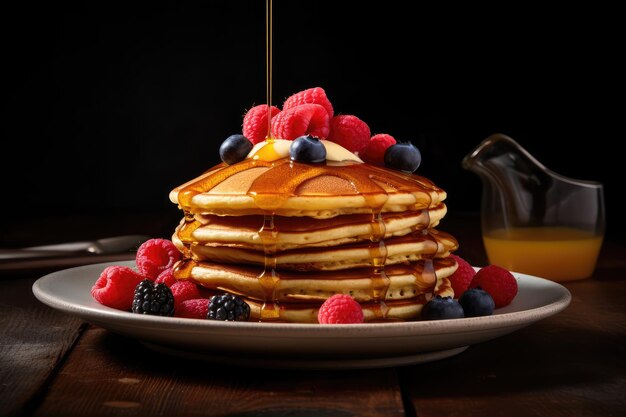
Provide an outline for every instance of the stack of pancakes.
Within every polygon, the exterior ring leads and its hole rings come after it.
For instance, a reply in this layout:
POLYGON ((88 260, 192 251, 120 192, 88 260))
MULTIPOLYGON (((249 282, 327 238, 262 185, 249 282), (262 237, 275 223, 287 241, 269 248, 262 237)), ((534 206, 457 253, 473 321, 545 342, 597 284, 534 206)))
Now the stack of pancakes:
POLYGON ((312 164, 295 162, 286 157, 271 161, 250 158, 232 165, 220 164, 197 178, 174 189, 169 197, 185 214, 172 239, 183 254, 183 260, 176 266, 175 277, 180 280, 189 279, 217 293, 228 292, 244 298, 251 308, 251 319, 263 321, 316 322, 318 309, 327 298, 338 293, 349 294, 362 305, 366 321, 405 320, 418 319, 422 306, 435 294, 454 295, 447 277, 457 269, 457 263, 447 255, 458 247, 452 236, 434 229, 446 213, 445 192, 423 177, 353 161, 312 164))

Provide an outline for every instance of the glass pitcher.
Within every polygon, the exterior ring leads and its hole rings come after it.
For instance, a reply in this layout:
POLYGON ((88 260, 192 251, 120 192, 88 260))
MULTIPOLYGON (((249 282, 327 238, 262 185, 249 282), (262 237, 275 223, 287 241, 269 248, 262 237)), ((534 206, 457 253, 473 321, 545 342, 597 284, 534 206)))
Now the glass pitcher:
POLYGON ((603 239, 605 224, 603 185, 597 182, 576 180, 557 174, 544 166, 514 140, 502 134, 496 134, 487 138, 463 159, 462 164, 464 168, 475 173, 481 178, 483 186, 481 209, 481 222, 483 239, 489 262, 510 270, 559 281, 582 279, 592 276, 603 239))

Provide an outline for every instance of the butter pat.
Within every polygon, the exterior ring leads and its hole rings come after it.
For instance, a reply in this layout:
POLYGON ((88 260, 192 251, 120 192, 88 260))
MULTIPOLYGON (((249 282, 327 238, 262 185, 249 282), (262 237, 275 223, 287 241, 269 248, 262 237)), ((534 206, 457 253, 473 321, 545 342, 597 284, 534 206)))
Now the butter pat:
MULTIPOLYGON (((261 160, 270 162, 280 159, 289 157, 289 151, 292 141, 280 139, 276 139, 271 141, 265 141, 257 143, 246 157, 255 160, 261 160)), ((326 149, 327 155, 325 160, 338 162, 345 161, 352 161, 362 163, 364 162, 358 156, 341 146, 333 142, 326 140, 320 140, 326 149)))
POLYGON ((247 158, 251 158, 254 160, 272 161, 284 158, 289 156, 289 149, 292 141, 280 139, 276 139, 271 141, 263 141, 256 144, 248 154, 247 158))
POLYGON ((338 144, 331 141, 325 140, 321 140, 325 147, 327 152, 326 161, 353 161, 363 163, 363 161, 356 155, 350 151, 338 144))

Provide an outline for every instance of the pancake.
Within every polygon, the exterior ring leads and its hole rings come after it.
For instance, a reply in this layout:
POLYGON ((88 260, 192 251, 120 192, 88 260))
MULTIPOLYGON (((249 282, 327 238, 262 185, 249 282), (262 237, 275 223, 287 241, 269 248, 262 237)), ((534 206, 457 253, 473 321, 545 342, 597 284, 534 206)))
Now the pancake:
MULTIPOLYGON (((375 302, 361 303, 365 322, 388 321, 407 321, 419 319, 420 313, 425 303, 435 295, 449 296, 453 294, 448 278, 442 278, 440 284, 433 294, 424 294, 411 299, 387 301, 383 303, 375 302)), ((320 305, 316 303, 285 303, 283 304, 270 306, 273 319, 275 321, 298 323, 317 323, 317 315, 320 305)), ((250 307, 250 321, 261 321, 270 315, 267 311, 268 305, 253 299, 242 297, 250 307)))
MULTIPOLYGON (((377 271, 370 268, 349 269, 341 272, 305 272, 281 271, 277 273, 278 280, 272 284, 272 298, 278 303, 311 302, 321 303, 329 297, 337 293, 349 294, 358 302, 370 302, 381 298, 387 301, 409 299, 433 292, 437 281, 452 275, 457 268, 456 260, 449 258, 390 266, 385 268, 385 276, 381 277, 377 271), (377 296, 382 290, 385 294, 381 297, 377 296)), ((230 265, 216 263, 187 261, 177 266, 188 279, 210 290, 224 291, 263 302, 267 295, 267 286, 264 287, 261 277, 265 270, 261 267, 230 265)))
MULTIPOLYGON (((337 270, 370 266, 377 262, 385 265, 391 265, 435 257, 445 257, 458 248, 458 242, 449 234, 431 229, 428 233, 416 232, 403 236, 386 239, 382 242, 362 242, 340 246, 320 248, 302 248, 289 251, 280 252, 267 256, 264 252, 242 248, 224 246, 220 245, 192 245, 190 249, 192 258, 196 260, 217 260, 228 263, 242 263, 265 266, 267 261, 271 261, 275 268, 304 271, 317 270, 337 270)), ((177 246, 184 250, 181 241, 174 235, 172 239, 177 246)))
MULTIPOLYGON (((438 295, 445 297, 454 294, 448 278, 441 278, 433 293, 424 294, 408 299, 397 300, 364 302, 359 303, 363 310, 364 322, 408 321, 418 320, 423 307, 433 296, 438 295)), ((243 296, 241 297, 250 307, 250 321, 264 321, 271 317, 271 321, 277 321, 291 323, 317 323, 317 313, 321 304, 312 302, 275 304, 263 302, 243 296)))
POLYGON ((269 214, 300 217, 329 218, 344 214, 415 211, 437 206, 446 198, 446 193, 429 180, 420 176, 352 161, 336 162, 328 161, 324 164, 308 164, 295 162, 283 158, 275 161, 267 161, 248 159, 232 165, 220 164, 197 178, 172 190, 169 196, 172 202, 179 205, 186 213, 226 215, 264 215, 269 214))
MULTIPOLYGON (((275 216, 273 220, 276 232, 272 238, 276 250, 281 251, 304 247, 321 247, 336 246, 359 241, 370 240, 381 226, 384 231, 383 238, 406 235, 414 231, 435 227, 446 214, 446 206, 442 203, 435 207, 418 211, 412 211, 401 213, 382 213, 379 221, 373 221, 372 214, 362 214, 337 216, 330 219, 303 220, 299 217, 291 217, 275 216)), ((265 216, 230 216, 196 215, 194 221, 186 222, 184 218, 176 230, 177 238, 186 243, 193 243, 250 248, 257 250, 264 250, 263 238, 260 231, 264 226, 265 216)))

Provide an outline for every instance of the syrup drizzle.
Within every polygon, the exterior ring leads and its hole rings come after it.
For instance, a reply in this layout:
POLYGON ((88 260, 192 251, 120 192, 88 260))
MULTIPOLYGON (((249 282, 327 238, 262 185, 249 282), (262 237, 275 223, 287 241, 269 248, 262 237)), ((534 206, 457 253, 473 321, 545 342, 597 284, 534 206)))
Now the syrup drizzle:
POLYGON ((259 282, 264 292, 264 298, 260 314, 260 321, 269 320, 277 320, 280 316, 280 309, 277 301, 276 292, 277 287, 280 281, 280 277, 277 271, 277 264, 276 257, 278 238, 278 231, 275 226, 273 213, 264 216, 264 220, 263 225, 259 231, 259 235, 263 243, 264 255, 264 263, 263 272, 258 277, 259 282))
POLYGON ((386 232, 386 227, 382 217, 382 209, 387 199, 387 197, 381 202, 374 201, 371 197, 366 195, 365 198, 368 206, 372 208, 370 244, 369 249, 372 270, 371 271, 372 282, 371 289, 371 296, 375 305, 374 311, 376 319, 385 319, 389 310, 385 302, 390 284, 390 280, 385 271, 385 265, 388 254, 384 239, 386 232))

